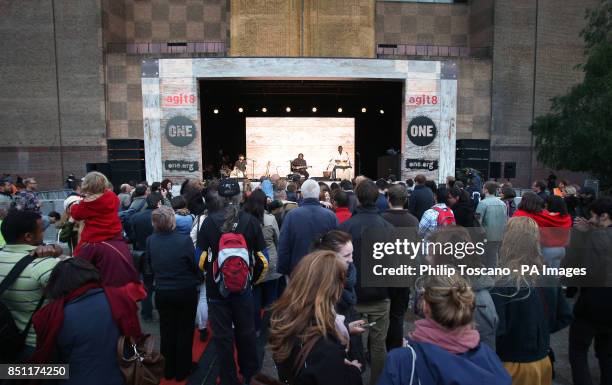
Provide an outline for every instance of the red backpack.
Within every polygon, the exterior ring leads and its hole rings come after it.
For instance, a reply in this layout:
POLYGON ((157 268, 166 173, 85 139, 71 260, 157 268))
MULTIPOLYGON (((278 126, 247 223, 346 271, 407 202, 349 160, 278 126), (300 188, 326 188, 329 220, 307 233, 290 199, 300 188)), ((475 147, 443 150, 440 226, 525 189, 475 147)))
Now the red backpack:
POLYGON ((455 225, 456 223, 455 219, 454 214, 451 209, 447 207, 443 208, 437 207, 439 206, 433 206, 435 207, 431 207, 438 213, 437 222, 437 226, 444 226, 455 225))
MULTIPOLYGON (((221 295, 226 297, 233 293, 241 293, 245 291, 250 283, 251 279, 251 269, 250 256, 246 240, 242 234, 237 232, 221 233, 217 258, 213 263, 213 277, 219 288, 221 295)), ((236 232, 237 223, 235 223, 233 228, 236 232)))

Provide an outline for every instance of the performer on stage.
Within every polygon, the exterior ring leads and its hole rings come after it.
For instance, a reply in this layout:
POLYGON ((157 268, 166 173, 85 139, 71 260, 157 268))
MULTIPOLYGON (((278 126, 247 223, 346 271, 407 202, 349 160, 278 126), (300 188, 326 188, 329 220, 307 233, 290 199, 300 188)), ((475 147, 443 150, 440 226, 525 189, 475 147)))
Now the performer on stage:
POLYGON ((235 168, 239 169, 242 173, 246 173, 247 163, 244 155, 243 154, 239 154, 238 160, 235 162, 234 167, 235 168))
POLYGON ((291 163, 291 170, 292 172, 296 172, 302 175, 307 179, 309 178, 309 174, 306 169, 308 168, 306 160, 305 161, 304 156, 301 152, 296 159, 294 159, 291 163))
POLYGON ((338 146, 338 151, 333 154, 329 162, 333 164, 332 179, 346 179, 351 180, 351 174, 350 170, 352 167, 350 159, 348 152, 344 151, 342 146, 338 146))
POLYGON ((223 153, 223 150, 220 150, 219 153, 220 157, 219 174, 221 178, 228 178, 232 169, 230 161, 229 156, 223 153))

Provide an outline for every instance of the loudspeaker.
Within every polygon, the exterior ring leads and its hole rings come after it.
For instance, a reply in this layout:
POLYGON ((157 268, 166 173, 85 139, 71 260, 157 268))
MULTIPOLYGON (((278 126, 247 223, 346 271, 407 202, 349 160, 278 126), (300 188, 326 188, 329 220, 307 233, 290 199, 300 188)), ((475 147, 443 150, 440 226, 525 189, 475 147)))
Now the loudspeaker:
POLYGON ((111 167, 109 163, 86 163, 86 172, 88 173, 94 171, 100 172, 110 179, 111 175, 111 167))
POLYGON ((489 178, 490 164, 489 165, 490 144, 489 140, 471 139, 456 140, 456 169, 473 168, 479 171, 483 179, 486 180, 489 178))
POLYGON ((498 179, 496 178, 501 178, 501 170, 502 170, 501 166, 501 162, 490 162, 489 165, 489 178, 498 179))
POLYGON ((145 156, 144 149, 144 141, 135 139, 110 139, 107 141, 108 157, 109 162, 121 161, 138 160, 144 161, 145 156))
POLYGON ((133 181, 140 182, 146 179, 145 162, 144 141, 139 139, 107 139, 108 158, 110 167, 110 180, 115 190, 118 191, 121 184, 133 181))
POLYGON ((401 178, 400 169, 400 165, 401 161, 400 154, 392 155, 379 156, 377 159, 377 178, 387 178, 388 176, 393 174, 397 178, 401 178))
POLYGON ((110 178, 109 179, 113 187, 114 191, 118 193, 120 189, 121 184, 127 183, 131 181, 138 183, 146 179, 146 175, 144 170, 125 170, 127 171, 119 170, 113 170, 110 178))
POLYGON ((504 165, 504 176, 502 176, 506 179, 511 179, 516 178, 516 162, 505 162, 504 165))
POLYGON ((140 149, 144 149, 144 140, 136 139, 107 139, 107 148, 110 150, 127 150, 140 149))

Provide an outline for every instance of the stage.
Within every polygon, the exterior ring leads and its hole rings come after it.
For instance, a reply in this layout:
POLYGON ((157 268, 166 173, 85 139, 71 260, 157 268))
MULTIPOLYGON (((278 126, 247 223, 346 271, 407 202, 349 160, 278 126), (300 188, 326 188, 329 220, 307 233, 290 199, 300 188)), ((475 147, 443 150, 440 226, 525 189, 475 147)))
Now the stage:
POLYGON ((228 156, 232 164, 242 153, 247 159, 246 176, 253 179, 269 174, 287 175, 291 172, 290 163, 302 153, 306 163, 309 176, 323 177, 323 171, 332 171, 338 146, 342 146, 344 162, 352 167, 340 177, 349 179, 360 173, 376 177, 377 158, 391 148, 400 149, 402 120, 402 83, 395 81, 345 81, 229 80, 215 80, 207 79, 199 82, 201 100, 203 156, 204 167, 212 165, 214 169, 221 169, 223 155, 228 156))
POLYGON ((420 174, 439 182, 455 172, 457 66, 455 62, 402 60, 296 58, 187 58, 183 59, 144 59, 142 65, 142 81, 145 157, 147 180, 152 182, 169 178, 178 183, 187 178, 202 178, 204 172, 215 172, 221 160, 231 167, 241 153, 251 160, 246 169, 247 176, 254 180, 265 174, 288 175, 290 161, 302 153, 313 176, 320 177, 324 171, 329 169, 334 148, 341 146, 347 150, 343 161, 351 164, 350 178, 361 173, 372 178, 387 177, 392 173, 402 180, 420 174), (380 168, 380 158, 396 153, 396 160, 386 168, 380 168))

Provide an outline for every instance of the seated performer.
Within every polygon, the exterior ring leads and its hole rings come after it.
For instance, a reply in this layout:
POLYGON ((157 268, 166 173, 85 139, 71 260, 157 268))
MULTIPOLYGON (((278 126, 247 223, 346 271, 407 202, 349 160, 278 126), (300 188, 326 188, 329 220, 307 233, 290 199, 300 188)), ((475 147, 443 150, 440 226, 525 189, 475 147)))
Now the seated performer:
POLYGON ((346 179, 350 180, 350 168, 352 168, 348 152, 344 151, 342 146, 338 146, 338 151, 333 154, 329 162, 333 165, 332 178, 335 179, 346 179))
POLYGON ((292 172, 296 172, 302 175, 307 179, 309 178, 309 174, 306 169, 308 168, 306 160, 305 161, 304 156, 301 152, 296 159, 294 159, 291 163, 291 170, 292 172))
POLYGON ((235 162, 234 167, 238 169, 244 174, 246 173, 247 165, 247 163, 244 155, 243 154, 239 154, 238 160, 235 162))
POLYGON ((238 166, 235 166, 233 170, 230 172, 229 177, 232 178, 243 178, 245 177, 245 173, 238 168, 238 166))
POLYGON ((221 178, 227 178, 229 177, 232 170, 228 164, 222 164, 220 168, 219 173, 221 178))

